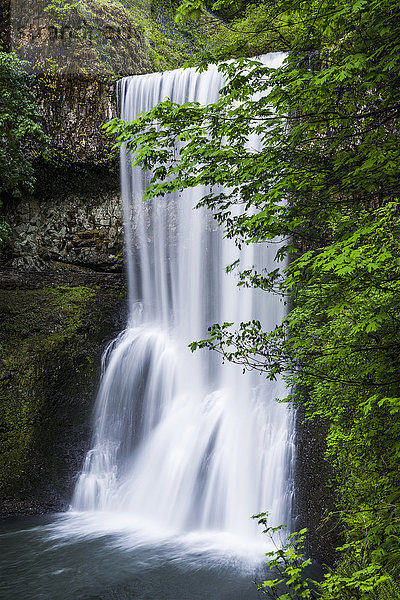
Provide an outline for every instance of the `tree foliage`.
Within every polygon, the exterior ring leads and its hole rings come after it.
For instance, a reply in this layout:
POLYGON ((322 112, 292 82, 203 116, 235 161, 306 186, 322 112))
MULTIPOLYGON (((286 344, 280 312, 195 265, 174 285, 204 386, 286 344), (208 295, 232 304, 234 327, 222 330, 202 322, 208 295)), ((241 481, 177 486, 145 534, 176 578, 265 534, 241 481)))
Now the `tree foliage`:
MULTIPOLYGON (((218 101, 209 107, 191 103, 180 106, 166 100, 129 124, 116 119, 106 126, 119 144, 126 141, 134 163, 155 171, 145 197, 151 198, 188 187, 224 185, 226 191, 215 187, 201 201, 238 244, 261 242, 280 236, 279 260, 291 256, 284 280, 277 271, 258 273, 252 270, 240 273, 240 285, 254 286, 281 294, 293 303, 293 309, 275 330, 267 333, 260 322, 211 325, 207 339, 193 343, 191 348, 206 347, 219 351, 228 360, 263 371, 271 378, 282 375, 288 382, 291 400, 305 406, 308 418, 321 415, 329 422, 328 456, 334 466, 338 491, 338 506, 346 536, 342 569, 328 578, 326 597, 365 599, 384 583, 385 572, 398 574, 400 543, 399 485, 400 433, 400 238, 399 219, 400 3, 386 0, 286 0, 262 3, 269 15, 262 26, 288 38, 288 54, 281 67, 272 69, 255 60, 239 59, 219 65, 227 80, 218 101), (261 137, 261 151, 256 151, 245 142, 253 133, 261 137), (177 140, 181 150, 173 152, 177 140)), ((181 16, 201 10, 203 2, 186 0, 179 11, 181 16)))
POLYGON ((312 562, 310 558, 306 558, 304 551, 304 542, 307 532, 306 528, 288 535, 286 541, 281 541, 279 548, 275 540, 276 533, 285 527, 281 525, 276 527, 272 527, 268 525, 268 513, 261 513, 252 517, 258 520, 258 523, 264 527, 263 533, 268 535, 272 544, 276 548, 266 553, 267 554, 270 571, 279 577, 272 579, 268 579, 257 585, 257 589, 271 600, 299 600, 302 598, 314 600, 320 596, 313 588, 319 587, 317 583, 306 576, 305 570, 312 562))
MULTIPOLYGON (((30 85, 31 77, 25 70, 26 64, 13 53, 0 52, 0 207, 2 203, 1 196, 7 194, 16 197, 20 196, 24 191, 32 191, 35 180, 32 162, 45 148, 50 139, 44 134, 40 122, 40 115, 30 85)), ((10 229, 7 223, 0 221, 0 243, 8 237, 10 229)))
POLYGON ((49 141, 41 128, 39 111, 33 94, 30 88, 31 77, 26 71, 24 62, 19 60, 15 54, 0 52, 0 126, 1 130, 0 143, 0 193, 8 193, 14 196, 19 196, 24 191, 31 191, 35 180, 32 162, 49 141))

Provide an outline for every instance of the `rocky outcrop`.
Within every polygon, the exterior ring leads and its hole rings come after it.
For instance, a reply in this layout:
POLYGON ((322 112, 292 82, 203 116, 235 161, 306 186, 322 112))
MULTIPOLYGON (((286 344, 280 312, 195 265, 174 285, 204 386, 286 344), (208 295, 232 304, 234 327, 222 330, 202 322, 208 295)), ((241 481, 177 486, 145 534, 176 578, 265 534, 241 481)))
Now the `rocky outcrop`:
POLYGON ((67 169, 75 164, 100 165, 114 169, 118 161, 117 152, 112 149, 113 141, 105 136, 102 126, 111 119, 117 116, 117 106, 115 90, 115 78, 104 76, 93 77, 76 74, 64 74, 43 73, 36 76, 33 83, 33 88, 42 118, 42 128, 52 141, 49 150, 50 156, 46 159, 48 167, 63 168, 67 169))
POLYGON ((0 263, 5 270, 22 272, 52 270, 67 268, 91 270, 102 272, 119 272, 123 270, 123 224, 118 175, 97 168, 80 170, 75 168, 66 172, 62 171, 46 171, 42 174, 37 186, 37 191, 33 196, 11 201, 5 203, 2 210, 3 218, 11 226, 11 235, 0 251, 0 263))
POLYGON ((22 59, 27 61, 26 68, 34 74, 33 87, 42 117, 42 127, 51 139, 51 162, 58 167, 77 163, 111 165, 116 161, 111 142, 103 133, 102 125, 116 115, 115 81, 126 75, 135 75, 179 67, 196 52, 210 44, 220 25, 218 19, 205 15, 199 23, 190 26, 174 23, 174 2, 155 2, 133 3, 128 0, 69 2, 57 0, 34 0, 15 2, 0 0, 4 14, 8 16, 0 29, 0 43, 5 50, 13 50, 22 59))
POLYGON ((3 11, 8 17, 0 32, 0 38, 3 49, 15 51, 20 58, 27 61, 26 68, 34 74, 33 87, 42 118, 42 127, 52 140, 50 151, 50 163, 58 167, 81 163, 111 165, 116 161, 111 148, 112 142, 103 135, 102 125, 116 115, 115 81, 124 75, 145 73, 153 70, 153 65, 143 28, 140 24, 141 12, 132 12, 117 0, 100 3, 93 0, 72 3, 35 0, 23 2, 9 2, 1 0, 3 11))
POLYGON ((11 3, 10 17, 12 32, 12 46, 20 57, 29 61, 32 71, 36 73, 81 74, 94 78, 104 75, 118 76, 148 72, 153 66, 143 27, 144 19, 151 14, 146 2, 143 6, 112 0, 103 3, 96 0, 86 0, 82 2, 64 2, 49 0, 20 1, 11 3))

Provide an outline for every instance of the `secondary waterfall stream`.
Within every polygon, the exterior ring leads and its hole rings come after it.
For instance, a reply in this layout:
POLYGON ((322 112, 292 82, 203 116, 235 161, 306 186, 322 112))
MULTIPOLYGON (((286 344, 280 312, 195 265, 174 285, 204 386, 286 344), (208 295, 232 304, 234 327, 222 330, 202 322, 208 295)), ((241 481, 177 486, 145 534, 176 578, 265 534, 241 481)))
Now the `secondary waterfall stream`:
MULTIPOLYGON (((284 308, 279 298, 253 289, 238 288, 234 274, 226 274, 225 267, 240 257, 241 267, 272 267, 276 247, 255 243, 239 250, 232 241, 226 239, 209 212, 194 208, 205 190, 199 188, 146 203, 142 199, 148 180, 147 174, 132 166, 123 148, 121 158, 121 180, 125 222, 130 312, 128 327, 110 346, 104 358, 105 368, 96 405, 94 439, 77 484, 72 504, 74 511, 96 511, 132 515, 148 526, 175 534, 198 531, 220 531, 250 541, 260 536, 251 515, 267 509, 274 524, 288 523, 290 510, 291 417, 286 407, 274 399, 283 395, 282 382, 268 382, 253 372, 242 373, 241 366, 223 364, 219 355, 207 351, 189 352, 188 343, 205 337, 209 324, 223 321, 238 322, 257 318, 268 331, 282 319, 284 308)), ((206 104, 216 100, 224 81, 216 66, 201 74, 192 69, 123 78, 118 87, 122 119, 131 120, 166 97, 179 104, 191 100, 206 104)), ((283 55, 273 54, 262 58, 271 67, 279 65, 283 55)))

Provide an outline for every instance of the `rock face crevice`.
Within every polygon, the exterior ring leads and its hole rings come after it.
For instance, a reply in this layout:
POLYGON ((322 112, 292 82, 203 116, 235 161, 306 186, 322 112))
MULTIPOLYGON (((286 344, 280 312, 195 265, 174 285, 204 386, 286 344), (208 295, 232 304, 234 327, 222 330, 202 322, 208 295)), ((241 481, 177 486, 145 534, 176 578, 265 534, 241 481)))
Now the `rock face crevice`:
POLYGON ((340 539, 337 520, 333 518, 327 519, 327 514, 333 512, 335 505, 334 481, 332 468, 325 459, 326 445, 326 438, 328 431, 328 424, 321 418, 306 420, 304 407, 297 407, 295 427, 296 431, 295 491, 294 498, 292 530, 298 531, 304 528, 308 529, 305 547, 307 553, 322 564, 333 564, 336 558, 335 548, 340 545, 340 539))

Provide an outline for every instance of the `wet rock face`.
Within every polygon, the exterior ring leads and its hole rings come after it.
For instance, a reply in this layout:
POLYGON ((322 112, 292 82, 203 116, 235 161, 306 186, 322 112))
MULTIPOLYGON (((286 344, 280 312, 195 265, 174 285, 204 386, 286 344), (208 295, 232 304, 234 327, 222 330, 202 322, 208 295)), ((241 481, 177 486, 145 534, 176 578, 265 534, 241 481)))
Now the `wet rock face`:
POLYGON ((295 491, 292 530, 299 530, 303 528, 308 528, 305 549, 307 554, 320 563, 332 565, 336 558, 335 548, 341 544, 337 523, 333 518, 327 519, 327 514, 335 510, 335 498, 333 474, 332 468, 324 458, 326 447, 326 437, 328 430, 328 424, 321 419, 305 420, 304 408, 300 406, 297 410, 296 427, 296 452, 295 491))
POLYGON ((95 178, 96 171, 90 173, 86 172, 76 174, 73 185, 66 189, 63 185, 63 177, 56 175, 45 194, 36 193, 33 197, 10 201, 3 208, 3 219, 10 224, 12 232, 9 242, 2 248, 0 259, 3 265, 11 269, 22 271, 40 271, 63 267, 80 267, 103 272, 120 272, 123 267, 123 221, 118 178, 107 175, 107 181, 102 180, 101 174, 98 175, 98 183, 90 188, 84 178, 95 178))

